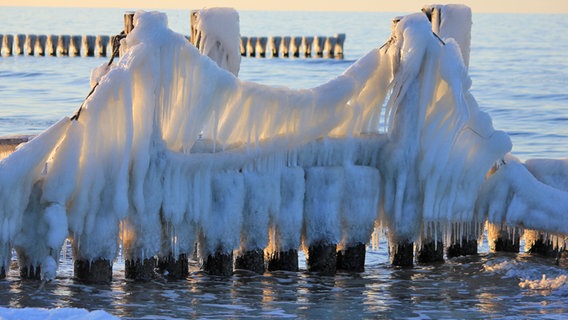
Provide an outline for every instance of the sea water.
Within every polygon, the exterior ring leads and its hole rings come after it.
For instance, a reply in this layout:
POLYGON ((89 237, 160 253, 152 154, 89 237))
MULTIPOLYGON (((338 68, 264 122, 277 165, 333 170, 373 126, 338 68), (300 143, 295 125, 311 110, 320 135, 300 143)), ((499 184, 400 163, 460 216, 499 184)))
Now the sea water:
MULTIPOLYGON (((305 259, 301 255, 299 273, 283 272, 261 275, 240 272, 229 278, 211 277, 200 272, 196 262, 191 263, 191 273, 187 280, 172 282, 160 279, 147 283, 138 283, 124 280, 124 263, 120 257, 114 264, 114 281, 109 285, 83 285, 72 281, 73 267, 70 251, 63 255, 57 279, 38 292, 39 282, 19 280, 15 260, 6 280, 0 280, 0 306, 16 308, 40 307, 45 308, 71 307, 106 311, 119 317, 130 318, 345 318, 564 318, 568 313, 568 289, 566 265, 556 266, 552 260, 521 254, 489 253, 487 242, 481 242, 478 256, 449 259, 444 264, 416 266, 410 269, 401 269, 390 266, 384 236, 378 248, 368 248, 365 273, 324 277, 305 272, 305 259)), ((568 15, 510 15, 478 14, 474 12, 470 72, 473 81, 472 92, 483 110, 492 116, 496 129, 508 131, 513 141, 513 153, 524 160, 538 157, 565 158, 568 150, 568 15)), ((306 88, 319 85, 335 77, 366 52, 386 42, 390 33, 391 18, 407 13, 249 12, 240 12, 241 34, 245 36, 290 36, 347 34, 344 59, 243 58, 239 76, 244 80, 279 86, 306 88)), ((49 57, 12 56, 0 58, 0 136, 15 134, 37 134, 56 121, 75 112, 89 91, 89 75, 93 68, 107 62, 107 58, 49 57)), ((122 27, 124 9, 79 9, 2 7, 0 11, 0 34, 118 34, 122 27)), ((189 10, 167 11, 171 29, 189 35, 189 10)))

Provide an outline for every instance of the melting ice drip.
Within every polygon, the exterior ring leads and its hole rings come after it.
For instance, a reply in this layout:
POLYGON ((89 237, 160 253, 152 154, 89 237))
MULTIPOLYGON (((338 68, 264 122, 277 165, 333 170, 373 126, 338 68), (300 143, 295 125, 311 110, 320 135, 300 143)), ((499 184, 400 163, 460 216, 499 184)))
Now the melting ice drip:
POLYGON ((485 174, 512 149, 507 134, 494 130, 489 115, 481 111, 469 90, 471 84, 458 43, 451 38, 437 39, 425 14, 404 16, 395 26, 387 45, 371 51, 335 79, 312 89, 294 90, 243 82, 202 54, 181 35, 168 30, 166 15, 154 12, 136 12, 134 31, 123 41, 124 55, 108 70, 97 71, 99 85, 86 102, 79 118, 75 122, 65 118, 0 162, 0 263, 7 268, 12 246, 16 248, 22 263, 41 267, 46 278, 54 277, 58 254, 66 237, 72 237, 75 259, 114 261, 121 240, 126 260, 168 254, 191 254, 199 237, 199 255, 274 247, 281 251, 318 242, 368 243, 374 223, 388 227, 392 241, 410 241, 437 236, 439 225, 448 233, 457 225, 466 232, 471 224, 490 220, 568 234, 566 192, 536 181, 524 167, 508 160, 488 181, 485 174))

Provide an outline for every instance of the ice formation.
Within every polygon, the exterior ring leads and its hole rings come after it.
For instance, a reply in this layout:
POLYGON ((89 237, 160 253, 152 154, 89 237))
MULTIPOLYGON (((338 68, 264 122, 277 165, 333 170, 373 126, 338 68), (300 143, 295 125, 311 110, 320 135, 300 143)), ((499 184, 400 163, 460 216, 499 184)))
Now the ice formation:
MULTIPOLYGON (((126 259, 143 259, 160 255, 191 254, 197 240, 200 256, 271 246, 281 251, 298 248, 302 237, 307 245, 319 241, 334 243, 368 242, 371 228, 376 223, 390 228, 393 241, 416 241, 424 231, 483 222, 487 213, 491 220, 501 221, 510 204, 520 213, 507 221, 522 224, 531 216, 556 219, 565 206, 566 193, 535 182, 524 167, 511 163, 502 167, 484 184, 486 173, 511 150, 511 142, 505 133, 493 129, 491 118, 479 109, 469 90, 471 84, 463 56, 464 49, 453 39, 435 37, 425 14, 412 14, 399 20, 390 39, 383 47, 372 50, 335 79, 314 88, 298 90, 243 82, 201 53, 182 36, 167 29, 167 17, 159 12, 136 12, 134 30, 123 40, 121 61, 97 72, 97 86, 74 122, 65 119, 0 162, 0 227, 0 259, 6 267, 13 245, 29 265, 51 264, 66 237, 72 237, 75 258, 90 261, 98 259, 114 260, 122 241, 126 259), (534 189, 554 199, 547 206, 530 194, 534 189), (31 220, 37 221, 35 229, 28 226, 31 220)), ((535 228, 550 229, 549 220, 533 219, 535 228)), ((207 15, 202 13, 202 23, 207 23, 207 15)))

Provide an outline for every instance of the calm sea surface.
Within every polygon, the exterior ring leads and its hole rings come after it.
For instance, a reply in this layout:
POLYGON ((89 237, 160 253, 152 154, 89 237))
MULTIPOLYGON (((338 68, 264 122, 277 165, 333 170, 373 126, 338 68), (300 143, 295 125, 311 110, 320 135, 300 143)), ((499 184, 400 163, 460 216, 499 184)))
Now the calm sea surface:
MULTIPOLYGON (((101 309, 124 318, 314 318, 343 319, 350 318, 511 318, 563 319, 568 315, 568 271, 565 266, 555 266, 553 261, 522 254, 490 254, 486 242, 481 242, 479 256, 451 259, 440 265, 419 265, 412 269, 400 269, 389 266, 386 244, 367 251, 366 272, 359 274, 340 274, 335 277, 322 277, 305 272, 266 274, 262 276, 239 273, 230 278, 216 278, 200 273, 194 264, 187 281, 169 282, 162 280, 141 284, 123 280, 124 264, 120 257, 115 264, 115 280, 109 286, 87 286, 73 283, 71 253, 62 256, 59 277, 42 291, 36 291, 40 283, 19 280, 15 265, 5 280, 0 280, 0 306, 19 307, 74 307, 92 310, 101 309)), ((474 14, 470 71, 473 82, 472 91, 481 107, 493 117, 495 128, 507 131, 512 137, 514 154, 523 159, 542 157, 565 158, 568 153, 568 15, 502 15, 474 14)), ((402 13, 240 12, 241 34, 245 36, 300 35, 330 35, 346 33, 344 60, 312 59, 268 59, 247 58, 242 61, 240 78, 266 84, 303 88, 319 85, 339 75, 358 58, 373 48, 382 45, 390 35, 390 19, 402 13)), ((72 115, 88 93, 90 70, 108 60, 103 58, 31 57, 0 57, 0 135, 39 133, 60 118, 72 115)), ((0 7, 0 34, 116 34, 122 29, 124 9, 61 9, 0 7)), ((189 35, 189 11, 167 11, 171 29, 189 35)), ((305 269, 305 261, 302 257, 301 266, 305 269)))

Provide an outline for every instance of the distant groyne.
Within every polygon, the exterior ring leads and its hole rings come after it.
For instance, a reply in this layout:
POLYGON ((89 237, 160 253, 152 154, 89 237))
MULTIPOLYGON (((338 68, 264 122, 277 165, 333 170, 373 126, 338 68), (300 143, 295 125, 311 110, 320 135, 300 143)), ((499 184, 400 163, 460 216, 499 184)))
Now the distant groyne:
MULTIPOLYGON (((46 35, 24 34, 0 34, 0 56, 41 56, 98 57, 110 57, 114 51, 114 36, 106 35, 46 35)), ((242 36, 240 45, 241 55, 245 57, 271 57, 292 58, 307 57, 339 59, 343 58, 344 46, 346 36, 343 32, 331 36, 273 36, 269 37, 261 36, 242 36)))

